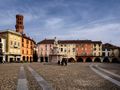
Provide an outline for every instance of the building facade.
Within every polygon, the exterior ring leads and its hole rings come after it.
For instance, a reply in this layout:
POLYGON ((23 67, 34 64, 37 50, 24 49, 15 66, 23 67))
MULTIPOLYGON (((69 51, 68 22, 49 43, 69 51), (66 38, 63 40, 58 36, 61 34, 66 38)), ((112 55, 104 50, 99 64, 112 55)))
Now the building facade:
POLYGON ((16 26, 15 24, 16 32, 17 32, 21 34, 21 61, 26 62, 32 62, 33 60, 33 54, 35 45, 35 41, 29 37, 24 33, 24 20, 23 22, 24 18, 23 15, 16 15, 16 26))
POLYGON ((93 41, 93 55, 96 56, 102 56, 102 42, 100 41, 93 41))
POLYGON ((54 43, 54 39, 50 39, 48 40, 46 39, 42 41, 37 44, 37 49, 38 61, 41 62, 48 62, 49 58, 49 56, 52 52, 54 43))
POLYGON ((75 45, 74 41, 66 40, 59 40, 59 53, 65 57, 63 58, 67 58, 68 60, 68 62, 74 61, 72 62, 76 61, 76 43, 75 45))
MULTIPOLYGON (((0 47, 3 48, 5 47, 6 49, 5 58, 6 62, 24 62, 22 61, 26 62, 29 61, 27 62, 32 62, 33 60, 33 56, 35 48, 35 44, 36 44, 34 40, 27 36, 24 32, 24 26, 23 22, 24 18, 23 15, 16 15, 16 26, 15 24, 16 31, 14 30, 9 30, 11 29, 5 30, 0 32, 0 37, 1 35, 5 37, 6 44, 2 43, 3 42, 4 42, 3 38, 1 43, 3 44, 0 44, 0 47)), ((5 51, 0 49, 2 53, 1 54, 5 53, 3 52, 5 51)))
POLYGON ((104 56, 103 62, 120 62, 120 56, 119 58, 120 52, 120 47, 107 43, 105 43, 104 45, 103 43, 102 50, 103 48, 102 52, 102 56, 104 56))
POLYGON ((12 30, 6 30, 1 32, 4 37, 5 35, 6 39, 6 46, 5 44, 6 48, 6 54, 5 58, 6 62, 20 62, 21 58, 21 34, 16 32, 12 30))
POLYGON ((37 44, 39 60, 40 61, 42 62, 45 61, 45 57, 48 57, 48 61, 53 62, 51 61, 56 62, 59 60, 60 62, 62 59, 63 58, 67 58, 68 62, 77 62, 75 61, 82 62, 80 61, 84 62, 88 61, 91 62, 97 59, 94 58, 99 57, 103 56, 102 55, 102 42, 100 41, 83 40, 57 40, 56 38, 52 40, 48 39, 46 39, 42 41, 37 44), (44 61, 43 59, 44 57, 44 61))
POLYGON ((28 62, 32 62, 33 60, 33 55, 35 44, 35 42, 31 39, 25 35, 22 35, 21 44, 21 61, 28 62))
POLYGON ((5 62, 6 50, 6 41, 5 36, 4 38, 1 34, 0 36, 0 63, 5 62))

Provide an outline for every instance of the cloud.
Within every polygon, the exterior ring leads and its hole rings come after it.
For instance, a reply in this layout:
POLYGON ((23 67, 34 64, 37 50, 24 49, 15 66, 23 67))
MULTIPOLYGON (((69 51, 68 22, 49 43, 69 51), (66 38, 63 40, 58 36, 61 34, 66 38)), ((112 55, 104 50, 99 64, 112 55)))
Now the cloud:
POLYGON ((24 20, 25 32, 27 33, 37 41, 39 41, 47 37, 52 38, 56 36, 60 39, 83 39, 102 40, 103 42, 107 42, 112 41, 112 43, 114 43, 118 45, 120 45, 120 40, 115 38, 120 38, 118 34, 120 33, 120 29, 119 25, 120 21, 120 14, 119 10, 120 10, 119 0, 113 1, 114 0, 109 0, 109 2, 105 0, 99 0, 101 1, 95 0, 46 0, 13 0, 12 2, 8 0, 1 0, 0 3, 0 13, 1 11, 0 18, 0 29, 7 28, 14 28, 15 24, 15 16, 16 14, 20 14, 24 15, 24 20))

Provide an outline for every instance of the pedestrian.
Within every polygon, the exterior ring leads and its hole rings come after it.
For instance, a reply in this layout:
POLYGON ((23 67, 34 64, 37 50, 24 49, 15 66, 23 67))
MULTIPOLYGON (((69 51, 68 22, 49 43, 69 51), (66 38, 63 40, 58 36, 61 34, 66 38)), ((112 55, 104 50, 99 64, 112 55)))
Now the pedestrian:
POLYGON ((64 64, 64 57, 61 62, 62 67, 64 64))
POLYGON ((3 65, 5 62, 5 58, 3 58, 3 65))
POLYGON ((65 59, 65 64, 67 67, 67 59, 65 59))
POLYGON ((60 65, 60 60, 58 60, 58 65, 60 65))

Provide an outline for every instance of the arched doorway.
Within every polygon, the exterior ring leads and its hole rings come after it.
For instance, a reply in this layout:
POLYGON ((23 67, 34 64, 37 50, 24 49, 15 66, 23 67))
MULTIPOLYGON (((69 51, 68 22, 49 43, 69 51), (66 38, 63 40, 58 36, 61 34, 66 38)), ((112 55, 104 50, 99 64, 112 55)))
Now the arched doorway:
POLYGON ((30 57, 30 62, 32 62, 32 57, 30 57))
POLYGON ((120 63, 120 61, 116 58, 112 58, 112 63, 120 63))
POLYGON ((103 62, 110 62, 109 58, 107 57, 106 56, 103 60, 103 62))
POLYGON ((13 62, 13 58, 10 58, 10 62, 13 62))
POLYGON ((3 58, 4 57, 0 56, 0 63, 2 63, 3 58))
POLYGON ((77 61, 78 62, 83 62, 83 59, 82 58, 78 58, 77 61))
POLYGON ((40 62, 43 62, 43 57, 40 57, 40 62))
POLYGON ((95 58, 94 62, 101 62, 101 59, 97 57, 98 58, 95 58))
POLYGON ((45 57, 45 62, 48 62, 48 57, 45 57))
POLYGON ((75 62, 74 58, 70 58, 69 57, 68 62, 75 62))
POLYGON ((92 59, 91 58, 87 58, 86 61, 87 62, 92 62, 92 59))
POLYGON ((27 55, 27 61, 28 63, 29 58, 27 55))
POLYGON ((25 56, 23 56, 23 61, 25 61, 25 56))

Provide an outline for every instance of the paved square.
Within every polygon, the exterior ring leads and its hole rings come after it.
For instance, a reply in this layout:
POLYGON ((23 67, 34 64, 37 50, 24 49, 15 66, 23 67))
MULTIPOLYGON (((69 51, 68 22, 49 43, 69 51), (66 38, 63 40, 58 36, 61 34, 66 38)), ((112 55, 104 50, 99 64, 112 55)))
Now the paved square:
MULTIPOLYGON (((68 66, 60 66, 56 64, 56 65, 51 64, 37 63, 23 63, 25 64, 19 63, 11 63, 9 64, 0 64, 0 90, 16 90, 20 72, 20 67, 22 66, 25 68, 24 71, 27 82, 28 89, 31 90, 42 90, 42 89, 39 84, 39 83, 31 73, 28 68, 28 66, 29 66, 35 70, 36 72, 37 73, 44 78, 47 82, 48 83, 52 86, 54 90, 120 90, 120 87, 113 83, 105 79, 93 71, 90 67, 91 64, 94 65, 98 65, 99 67, 109 71, 115 74, 120 75, 119 71, 120 65, 120 64, 101 63, 68 63, 68 66)), ((115 78, 111 75, 107 74, 104 72, 102 72, 102 73, 107 75, 120 82, 120 78, 115 78)))

